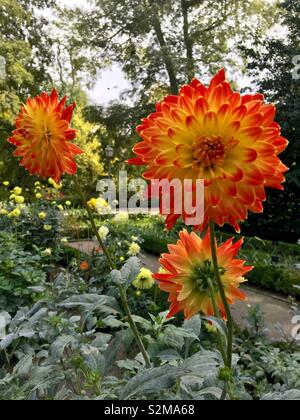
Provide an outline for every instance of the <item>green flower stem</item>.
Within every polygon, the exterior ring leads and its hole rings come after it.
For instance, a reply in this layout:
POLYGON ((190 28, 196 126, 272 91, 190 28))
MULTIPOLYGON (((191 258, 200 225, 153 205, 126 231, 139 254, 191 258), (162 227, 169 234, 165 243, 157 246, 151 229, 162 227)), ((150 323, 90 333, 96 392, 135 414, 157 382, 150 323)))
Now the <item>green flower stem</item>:
POLYGON ((219 269, 217 254, 216 240, 215 229, 215 224, 211 220, 210 225, 210 232, 211 246, 212 258, 214 267, 215 275, 218 285, 220 293, 225 310, 227 316, 228 324, 228 331, 227 354, 227 362, 226 366, 231 370, 232 369, 233 343, 233 339, 234 325, 232 316, 230 308, 228 303, 223 285, 220 274, 219 269))
POLYGON ((146 365, 147 368, 151 368, 151 363, 147 352, 142 341, 140 336, 136 325, 133 319, 128 303, 126 292, 122 286, 119 286, 120 295, 123 308, 127 317, 127 320, 130 326, 138 346, 141 353, 145 361, 146 365))
MULTIPOLYGON (((120 295, 122 305, 133 334, 139 349, 145 361, 146 367, 149 368, 151 367, 151 363, 149 357, 142 341, 136 325, 133 319, 128 303, 126 291, 124 289, 120 284, 118 287, 120 295)), ((90 222, 93 230, 106 258, 109 266, 111 270, 116 269, 116 265, 113 260, 108 250, 102 240, 99 234, 92 211, 87 203, 85 195, 82 189, 79 180, 75 175, 75 183, 79 194, 86 210, 90 222)))
MULTIPOLYGON (((208 285, 210 290, 210 294, 214 310, 215 314, 215 315, 217 318, 221 318, 220 313, 216 300, 215 293, 212 281, 211 279, 208 279, 208 285)), ((225 365, 227 365, 227 358, 226 351, 224 347, 224 344, 222 336, 219 330, 217 330, 217 335, 219 347, 223 360, 225 365)))

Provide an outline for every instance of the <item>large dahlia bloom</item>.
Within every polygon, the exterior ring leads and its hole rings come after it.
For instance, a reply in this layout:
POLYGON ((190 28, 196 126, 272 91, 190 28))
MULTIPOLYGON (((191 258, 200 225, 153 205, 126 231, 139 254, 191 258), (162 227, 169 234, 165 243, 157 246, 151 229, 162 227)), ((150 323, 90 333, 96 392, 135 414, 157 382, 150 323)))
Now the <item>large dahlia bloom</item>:
MULTIPOLYGON (((194 232, 190 234, 185 230, 180 233, 180 239, 176 245, 169 245, 169 254, 164 254, 160 260, 163 270, 159 273, 152 276, 159 281, 159 286, 161 290, 169 293, 170 311, 168 315, 169 318, 183 310, 185 319, 189 319, 200 312, 206 315, 212 316, 215 315, 208 283, 208 278, 212 282, 218 307, 219 307, 222 317, 226 320, 226 313, 215 277, 211 252, 210 234, 209 230, 203 240, 194 232)), ((244 275, 253 269, 253 267, 244 265, 246 261, 240 260, 235 258, 243 243, 243 238, 234 244, 232 239, 229 240, 217 248, 217 252, 220 274, 226 297, 229 304, 233 304, 237 300, 246 300, 246 295, 239 288, 240 284, 246 281, 244 275)))
POLYGON ((30 174, 39 176, 43 178, 51 178, 59 185, 62 174, 75 174, 77 168, 74 160, 74 156, 83 152, 80 148, 69 142, 76 137, 76 131, 70 128, 70 124, 75 104, 70 105, 66 107, 66 97, 59 101, 57 90, 53 90, 51 94, 43 93, 35 98, 31 98, 23 105, 20 113, 16 121, 16 129, 9 140, 16 148, 13 156, 21 157, 20 165, 24 167, 30 174))
MULTIPOLYGON (((247 218, 249 210, 258 213, 263 211, 262 202, 266 200, 265 186, 282 190, 283 175, 288 169, 280 160, 277 155, 287 147, 288 141, 282 137, 280 127, 274 120, 276 110, 274 105, 265 103, 263 94, 244 95, 234 92, 225 78, 225 71, 221 70, 212 80, 208 88, 196 79, 182 88, 178 96, 169 96, 156 105, 156 112, 144 120, 137 130, 143 141, 137 144, 133 150, 137 157, 128 162, 132 164, 148 166, 144 176, 147 180, 178 179, 182 181, 186 179, 195 180, 204 178, 205 192, 204 223, 199 227, 204 228, 210 219, 221 226, 230 222, 239 232, 239 223, 247 218)), ((172 214, 167 217, 167 227, 172 227, 180 215, 172 214)), ((183 220, 187 218, 183 211, 183 220)))

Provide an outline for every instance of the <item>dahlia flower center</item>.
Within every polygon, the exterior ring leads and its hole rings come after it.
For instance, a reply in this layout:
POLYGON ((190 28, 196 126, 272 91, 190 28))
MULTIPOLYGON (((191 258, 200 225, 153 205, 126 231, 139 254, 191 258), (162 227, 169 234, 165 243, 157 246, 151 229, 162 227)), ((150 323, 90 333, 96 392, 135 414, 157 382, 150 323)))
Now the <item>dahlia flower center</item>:
POLYGON ((226 149, 221 137, 213 135, 209 136, 197 137, 193 145, 194 150, 193 155, 195 159, 194 164, 197 166, 201 166, 205 168, 213 167, 222 165, 225 159, 226 153, 226 149))
MULTIPOLYGON (((218 284, 215 278, 214 267, 213 269, 213 264, 210 260, 206 260, 202 266, 198 267, 195 269, 193 277, 195 286, 195 290, 199 291, 201 293, 209 293, 210 291, 209 282, 210 280, 213 285, 214 289, 217 294, 218 290, 218 284)), ((224 268, 220 267, 219 269, 220 275, 223 275, 225 272, 224 268)))

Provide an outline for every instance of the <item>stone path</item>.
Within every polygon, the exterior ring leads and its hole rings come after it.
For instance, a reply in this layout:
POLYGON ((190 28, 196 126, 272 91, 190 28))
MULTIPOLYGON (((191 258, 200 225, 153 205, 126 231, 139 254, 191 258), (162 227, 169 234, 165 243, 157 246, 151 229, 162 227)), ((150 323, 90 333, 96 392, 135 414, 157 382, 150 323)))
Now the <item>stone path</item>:
MULTIPOLYGON (((232 308, 234 318, 238 325, 245 328, 248 324, 246 319, 248 315, 249 305, 253 306, 253 307, 258 305, 262 308, 265 318, 267 333, 268 337, 272 340, 277 341, 283 338, 292 339, 292 331, 295 326, 292 323, 293 314, 291 312, 291 302, 280 296, 271 293, 265 292, 251 286, 243 286, 244 289, 248 296, 248 302, 237 302, 232 308)), ((91 254, 93 250, 98 246, 94 241, 82 241, 80 242, 74 242, 70 243, 70 246, 87 254, 91 254)), ((158 257, 149 254, 143 253, 141 257, 143 264, 153 272, 158 271, 159 267, 158 257)))

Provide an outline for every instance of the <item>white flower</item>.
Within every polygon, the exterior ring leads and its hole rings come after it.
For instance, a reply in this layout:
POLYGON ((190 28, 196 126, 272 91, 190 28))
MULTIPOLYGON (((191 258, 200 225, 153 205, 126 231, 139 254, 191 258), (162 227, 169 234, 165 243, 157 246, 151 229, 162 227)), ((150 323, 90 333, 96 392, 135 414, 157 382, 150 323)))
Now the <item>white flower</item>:
POLYGON ((100 237, 102 241, 105 241, 109 233, 109 229, 105 226, 103 226, 99 228, 98 232, 100 237))
POLYGON ((68 243, 68 239, 67 238, 63 238, 62 237, 61 242, 63 245, 67 245, 68 243))

